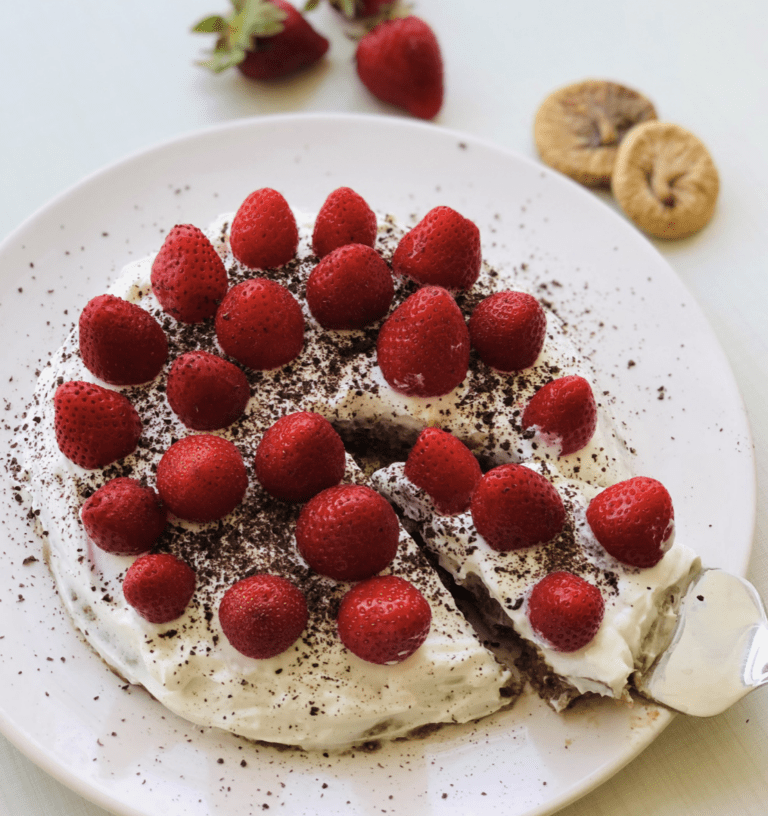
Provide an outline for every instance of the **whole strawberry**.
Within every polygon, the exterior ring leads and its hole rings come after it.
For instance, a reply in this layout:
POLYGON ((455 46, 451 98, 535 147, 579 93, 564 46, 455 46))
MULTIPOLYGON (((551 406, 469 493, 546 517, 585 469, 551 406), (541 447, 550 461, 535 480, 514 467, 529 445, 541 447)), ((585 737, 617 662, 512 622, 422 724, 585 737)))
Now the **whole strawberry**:
POLYGON ((524 292, 508 290, 495 293, 481 301, 474 310, 469 322, 471 344, 485 364, 503 372, 517 372, 532 366, 538 357, 545 341, 547 320, 544 310, 536 298, 524 292))
POLYGON ((235 10, 229 17, 214 15, 203 19, 192 30, 196 32, 218 34, 217 42, 210 58, 200 63, 217 73, 235 65, 245 77, 256 80, 271 80, 290 75, 311 66, 323 57, 329 46, 328 40, 316 31, 296 8, 283 0, 240 0, 233 3, 235 10))
POLYGON ((435 427, 427 427, 420 435, 408 456, 404 471, 406 477, 414 484, 427 492, 433 500, 438 512, 445 515, 451 515, 463 512, 469 508, 472 493, 481 479, 482 473, 478 462, 464 443, 451 434, 435 427))
POLYGON ((560 455, 564 456, 576 452, 587 445, 595 432, 597 421, 597 407, 591 387, 587 380, 577 375, 570 375, 549 382, 535 393, 524 409, 522 420, 523 426, 530 430, 537 429, 542 434, 560 445, 560 455))
POLYGON ((206 351, 198 350, 185 353, 174 361, 168 374, 166 391, 169 404, 185 425, 193 430, 208 431, 227 427, 242 416, 250 397, 250 388, 245 374, 234 364, 206 351))
POLYGON ((166 312, 183 323, 198 323, 214 315, 228 288, 227 274, 222 261, 209 240, 200 229, 192 225, 177 225, 170 231, 152 265, 151 282, 153 292, 166 312))
POLYGON ((306 626, 308 619, 308 608, 303 594, 294 584, 281 576, 269 574, 258 574, 238 581, 226 591, 219 606, 218 615, 223 632, 232 646, 245 656, 257 659, 268 659, 284 652, 297 640, 306 626))
POLYGON ((359 41, 356 52, 356 64, 358 76, 372 94, 383 101, 405 109, 415 116, 426 119, 436 116, 443 104, 443 64, 440 48, 434 32, 423 20, 413 15, 402 18, 389 19, 380 23, 359 41))
POLYGON ((313 252, 321 258, 343 245, 355 243, 373 247, 377 236, 377 219, 375 213, 361 196, 349 187, 340 187, 332 192, 324 202, 318 213, 313 230, 312 243, 313 252))
POLYGON ((230 244, 234 257, 248 268, 261 269, 277 268, 284 265, 295 256, 299 239, 296 219, 286 200, 281 193, 271 188, 262 188, 251 193, 240 206, 233 219, 230 231, 230 244))
POLYGON ((237 507, 244 497, 248 483, 247 473, 240 452, 232 442, 215 435, 200 434, 186 437, 172 444, 158 463, 156 480, 158 492, 170 511, 180 518, 197 522, 210 522, 224 517, 237 507))
POLYGON ((472 287, 478 278, 482 261, 479 229, 474 223, 449 207, 439 206, 429 211, 418 224, 402 237, 393 256, 392 262, 394 274, 407 276, 422 284, 440 285, 449 290, 466 290, 472 287))
POLYGON ((339 435, 325 418, 314 412, 295 412, 281 418, 268 428, 257 447, 255 465, 257 479, 268 493, 278 499, 296 502, 305 502, 322 490, 338 484, 344 475, 346 460, 344 445, 339 435))
POLYGON ((91 299, 82 312, 79 319, 79 347, 83 363, 96 378, 113 385, 134 385, 150 381, 158 375, 168 356, 168 343, 165 333, 156 319, 146 311, 137 305, 110 294, 104 294, 91 299))
POLYGON ((216 314, 215 323, 216 336, 223 351, 243 365, 254 370, 267 370, 277 368, 291 362, 302 351, 304 338, 304 317, 296 298, 281 284, 265 278, 252 278, 238 284, 230 289, 216 314))
POLYGON ((104 484, 84 502, 81 512, 81 518, 88 537, 104 551, 121 555, 137 555, 150 549, 166 527, 168 514, 155 490, 132 478, 117 477, 104 484))
POLYGON ((561 571, 548 574, 533 587, 528 602, 528 617, 534 631, 557 651, 572 652, 582 648, 593 640, 601 624, 604 612, 604 600, 598 588, 584 579, 569 572, 561 571))
POLYGON ((406 299, 387 319, 380 330, 377 342, 378 364, 385 379, 394 390, 409 396, 432 397, 447 394, 462 382, 467 374, 469 359, 469 333, 462 314, 452 296, 446 289, 436 286, 425 286, 406 299))
POLYGON ((654 479, 646 477, 634 477, 606 488, 591 501, 587 509, 587 520, 596 538, 609 554, 626 564, 641 568, 651 567, 658 563, 673 543, 675 529, 672 499, 662 483, 654 479))
POLYGON ((54 394, 56 440, 61 452, 74 463, 86 469, 100 468, 127 456, 135 450, 142 430, 141 420, 136 410, 124 395, 95 384, 82 381, 68 381, 59 386, 54 394))
POLYGON ((565 520, 565 509, 561 498, 549 481, 538 473, 525 466, 517 464, 504 464, 491 469, 481 479, 473 494, 471 502, 471 512, 477 530, 491 548, 501 552, 524 548, 549 541, 562 530, 565 520))
POLYGON ((173 621, 183 614, 195 591, 196 579, 194 571, 184 562, 169 553, 154 553, 141 556, 128 568, 123 583, 123 593, 126 601, 141 616, 152 623, 159 624, 173 621))
POLYGON ((315 496, 303 507, 298 519, 295 533, 298 550, 312 569, 321 574, 340 581, 356 581, 371 577, 391 563, 397 551, 399 539, 399 524, 394 510, 380 494, 365 485, 341 485, 324 490, 315 496))
POLYGON ((388 311, 394 296, 394 283, 388 266, 381 256, 371 247, 363 244, 351 243, 337 248, 324 257, 313 269, 307 281, 306 296, 311 313, 323 328, 336 330, 351 329, 360 329, 383 317, 388 311))
POLYGON ((432 614, 428 601, 414 585, 402 578, 390 575, 374 577, 360 583, 347 592, 341 603, 337 621, 339 638, 349 650, 362 659, 375 664, 385 664, 400 663, 409 657, 424 643, 430 631, 432 614))

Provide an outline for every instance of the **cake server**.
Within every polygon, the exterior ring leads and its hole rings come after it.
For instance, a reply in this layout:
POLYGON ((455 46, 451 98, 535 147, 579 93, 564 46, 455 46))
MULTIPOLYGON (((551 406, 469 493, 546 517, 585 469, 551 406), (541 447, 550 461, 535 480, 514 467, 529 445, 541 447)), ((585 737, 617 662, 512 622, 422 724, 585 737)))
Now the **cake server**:
POLYGON ((681 604, 676 625, 672 632, 669 644, 645 673, 634 683, 641 694, 674 710, 687 714, 704 717, 719 714, 753 690, 768 683, 768 622, 764 605, 756 589, 747 581, 719 569, 703 569, 692 582, 681 604))

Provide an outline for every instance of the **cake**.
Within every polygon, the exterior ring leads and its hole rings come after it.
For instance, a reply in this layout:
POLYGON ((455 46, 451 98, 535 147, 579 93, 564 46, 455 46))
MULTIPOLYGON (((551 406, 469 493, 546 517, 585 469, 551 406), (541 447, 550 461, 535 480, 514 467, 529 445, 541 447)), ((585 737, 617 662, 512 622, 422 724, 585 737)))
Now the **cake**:
MULTIPOLYGON (((226 729, 247 738, 308 749, 339 750, 377 740, 412 736, 436 725, 476 720, 513 704, 523 685, 518 666, 558 710, 585 692, 627 698, 632 673, 650 653, 653 633, 674 614, 674 600, 697 559, 676 542, 652 571, 628 567, 600 552, 583 514, 591 497, 630 475, 629 455, 599 391, 589 441, 569 454, 552 435, 525 424, 523 408, 544 385, 565 375, 594 382, 594 374, 552 312, 547 312, 543 348, 523 371, 501 373, 464 348, 465 367, 449 392, 426 396, 406 384, 393 389, 377 339, 396 312, 420 293, 447 290, 412 273, 395 275, 385 310, 360 328, 326 328, 317 319, 321 307, 310 308, 309 274, 319 265, 317 218, 293 211, 284 235, 289 251, 259 260, 242 247, 254 204, 250 197, 235 214, 220 215, 205 232, 213 270, 222 260, 226 283, 205 281, 206 315, 187 314, 157 273, 167 242, 158 253, 126 266, 108 294, 135 305, 158 321, 169 351, 147 383, 111 385, 93 374, 82 323, 72 331, 40 376, 31 413, 35 432, 24 439, 30 490, 45 531, 45 553, 64 605, 87 641, 119 676, 141 685, 172 711, 198 724, 226 729), (261 441, 279 419, 295 414, 322 415, 345 443, 338 481, 345 485, 374 486, 401 512, 395 556, 376 573, 405 580, 428 602, 431 620, 414 651, 381 664, 360 657, 340 636, 337 618, 344 598, 367 580, 330 577, 313 569, 297 546, 296 527, 312 500, 276 498, 253 473, 261 441), (85 530, 82 505, 111 480, 131 478, 148 487, 160 487, 163 459, 173 445, 193 435, 223 440, 241 455, 247 477, 233 505, 215 515, 184 519, 173 512, 149 550, 174 556, 194 572, 191 598, 174 619, 153 623, 126 599, 122 586, 130 567, 143 556, 104 551, 85 530), (528 549, 513 569, 500 568, 494 557, 510 565, 511 555, 487 552, 468 512, 441 515, 430 497, 405 477, 402 463, 424 429, 437 426, 460 440, 487 472, 506 463, 526 463, 562 493, 568 518, 556 541, 528 549), (598 582, 610 610, 593 645, 566 656, 544 645, 527 624, 524 599, 548 562, 541 552, 568 550, 558 563, 598 582), (303 594, 308 612, 298 636, 278 654, 248 657, 221 623, 222 598, 235 583, 265 572, 286 578, 303 594), (171 405, 168 374, 175 359, 193 350, 234 361, 246 376, 247 394, 237 419, 206 435, 184 423, 171 405), (73 383, 82 390, 96 384, 127 398, 134 443, 105 464, 81 466, 65 443, 57 401, 62 386, 73 383), (244 360, 225 323, 235 312, 224 304, 237 285, 258 278, 291 294, 279 346, 264 363, 244 360), (472 622, 460 586, 468 588, 494 638, 522 657, 515 664, 507 650, 494 652, 472 622), (293 302, 300 311, 300 343, 286 351, 296 326, 293 302)), ((509 285, 478 254, 471 280, 451 281, 450 304, 467 320, 482 300, 509 285)), ((389 266, 410 233, 390 215, 379 215, 369 242, 389 266)))

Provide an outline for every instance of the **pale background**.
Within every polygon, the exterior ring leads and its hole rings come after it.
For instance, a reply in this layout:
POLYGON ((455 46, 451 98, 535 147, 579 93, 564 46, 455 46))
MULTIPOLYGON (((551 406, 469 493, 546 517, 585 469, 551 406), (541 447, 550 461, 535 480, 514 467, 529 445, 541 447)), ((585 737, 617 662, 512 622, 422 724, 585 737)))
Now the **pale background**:
MULTIPOLYGON (((611 78, 642 89, 656 103, 661 115, 697 133, 709 147, 721 171, 721 196, 714 220, 702 234, 678 243, 655 242, 705 312, 732 365, 751 420, 756 451, 758 490, 757 532, 748 576, 768 598, 768 323, 764 313, 768 300, 768 4, 752 0, 645 0, 641 3, 608 3, 595 0, 462 3, 457 0, 416 0, 414 11, 431 23, 442 45, 446 69, 446 104, 435 123, 475 134, 535 159, 530 125, 539 102, 553 88, 587 77, 611 78)), ((402 115, 371 98, 355 79, 351 62, 354 46, 341 32, 338 18, 324 7, 311 20, 333 41, 325 62, 307 74, 265 88, 249 84, 234 72, 214 78, 193 65, 208 40, 189 33, 190 25, 206 13, 226 10, 226 0, 42 0, 36 4, 0 0, 5 26, 0 77, 2 91, 0 239, 47 201, 90 173, 126 155, 205 126, 244 117, 294 111, 360 112, 402 115)), ((676 719, 650 748, 603 786, 560 812, 566 816, 681 816, 754 816, 768 812, 768 690, 762 690, 711 721, 676 719)), ((80 798, 43 773, 0 736, 0 816, 102 816, 106 812, 80 798)))

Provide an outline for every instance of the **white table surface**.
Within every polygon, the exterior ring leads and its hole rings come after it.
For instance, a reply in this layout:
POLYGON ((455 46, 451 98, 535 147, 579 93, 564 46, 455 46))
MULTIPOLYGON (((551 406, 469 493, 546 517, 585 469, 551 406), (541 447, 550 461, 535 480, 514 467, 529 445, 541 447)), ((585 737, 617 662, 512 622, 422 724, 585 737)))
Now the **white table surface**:
MULTIPOLYGON (((705 312, 730 361, 750 416, 756 453, 758 488, 757 528, 748 577, 768 599, 768 307, 768 6, 757 0, 652 0, 607 3, 603 0, 463 3, 458 0, 416 0, 414 10, 432 24, 442 45, 446 69, 446 100, 436 124, 469 132, 534 158, 532 119, 539 102, 553 88, 587 77, 611 78, 639 88, 655 101, 661 117, 681 123, 705 140, 721 173, 721 195, 713 222, 699 235, 677 243, 655 242, 705 312)), ((235 72, 211 77, 193 64, 208 42, 188 29, 203 14, 225 10, 225 0, 62 0, 33 3, 0 1, 6 25, 0 74, 2 92, 0 238, 6 235, 44 203, 86 175, 126 155, 199 128, 244 117, 298 111, 400 114, 370 97, 354 76, 351 60, 354 45, 342 35, 338 18, 325 6, 313 14, 313 21, 333 42, 325 63, 300 77, 264 88, 246 82, 235 72)), ((566 816, 648 816, 765 814, 768 809, 768 692, 762 689, 713 720, 677 718, 647 750, 604 785, 560 812, 566 816)), ((101 816, 105 813, 47 776, 0 736, 0 816, 101 816)))

